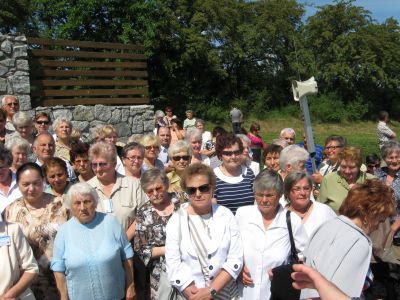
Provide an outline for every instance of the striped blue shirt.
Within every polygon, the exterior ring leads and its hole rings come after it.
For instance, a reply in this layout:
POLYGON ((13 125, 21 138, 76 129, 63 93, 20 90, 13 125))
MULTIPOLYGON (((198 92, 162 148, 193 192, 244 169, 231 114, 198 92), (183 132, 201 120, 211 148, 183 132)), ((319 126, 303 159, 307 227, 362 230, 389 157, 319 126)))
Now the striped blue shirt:
POLYGON ((214 172, 217 178, 216 184, 215 197, 217 199, 217 203, 224 206, 228 208, 235 214, 237 209, 240 207, 248 205, 253 205, 255 200, 253 190, 253 183, 255 178, 254 174, 251 169, 241 165, 242 171, 240 176, 233 177, 229 177, 223 174, 220 167, 215 168, 214 172))

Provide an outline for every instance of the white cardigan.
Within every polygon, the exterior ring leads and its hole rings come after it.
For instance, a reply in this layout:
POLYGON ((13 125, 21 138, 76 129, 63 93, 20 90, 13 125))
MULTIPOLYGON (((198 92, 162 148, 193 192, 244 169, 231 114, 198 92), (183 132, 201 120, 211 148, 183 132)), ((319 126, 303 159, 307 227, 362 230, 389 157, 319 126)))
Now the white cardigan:
MULTIPOLYGON (((172 216, 167 225, 166 230, 166 267, 169 280, 172 285, 182 292, 193 280, 198 288, 206 287, 195 247, 192 243, 188 227, 188 217, 187 210, 189 203, 182 205, 181 209, 172 216), (181 233, 181 241, 179 241, 181 233)), ((211 238, 211 243, 207 245, 207 250, 209 262, 210 278, 211 282, 221 269, 225 269, 235 280, 242 269, 243 261, 243 250, 242 243, 237 223, 231 211, 224 207, 217 204, 212 205, 213 215, 209 223, 211 238)))

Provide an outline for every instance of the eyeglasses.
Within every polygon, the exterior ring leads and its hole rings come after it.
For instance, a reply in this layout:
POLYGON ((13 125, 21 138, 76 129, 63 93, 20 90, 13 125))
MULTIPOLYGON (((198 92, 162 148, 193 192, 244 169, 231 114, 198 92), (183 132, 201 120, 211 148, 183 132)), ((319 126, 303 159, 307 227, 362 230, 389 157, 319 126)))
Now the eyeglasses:
POLYGON ((226 156, 230 156, 234 155, 237 156, 242 154, 242 151, 241 150, 238 150, 234 151, 223 151, 222 152, 221 151, 222 155, 226 156))
POLYGON ((131 156, 133 157, 124 157, 127 159, 131 162, 136 161, 134 160, 139 161, 143 160, 143 157, 135 156, 131 156))
POLYGON ((145 192, 146 194, 150 195, 154 193, 155 192, 157 192, 159 194, 164 191, 164 187, 162 186, 157 187, 152 189, 146 189, 145 192))
POLYGON ((5 104, 10 107, 15 106, 19 106, 19 103, 17 102, 13 102, 5 104))
POLYGON ((380 167, 380 163, 376 163, 378 164, 368 164, 367 167, 372 169, 373 168, 379 168, 380 167))
POLYGON ((151 146, 147 146, 143 147, 145 148, 145 150, 157 149, 155 150, 159 149, 159 146, 153 145, 149 145, 151 146))
POLYGON ((36 124, 43 125, 49 125, 50 123, 50 121, 36 121, 36 124))
POLYGON ((307 186, 303 188, 299 187, 294 187, 290 190, 294 192, 299 192, 303 191, 305 192, 309 192, 313 189, 312 188, 311 186, 307 186))
POLYGON ((190 157, 189 155, 184 155, 186 156, 174 156, 171 158, 175 161, 179 161, 182 160, 187 161, 191 158, 190 157))
POLYGON ((334 150, 342 148, 342 146, 328 146, 324 148, 327 150, 334 150))
POLYGON ((98 168, 103 169, 108 167, 109 165, 109 163, 105 162, 101 162, 99 163, 91 163, 91 164, 92 169, 96 169, 98 168))
POLYGON ((211 187, 211 185, 209 184, 205 184, 198 187, 186 187, 186 193, 189 195, 194 195, 197 191, 197 190, 201 193, 206 193, 210 191, 211 187))

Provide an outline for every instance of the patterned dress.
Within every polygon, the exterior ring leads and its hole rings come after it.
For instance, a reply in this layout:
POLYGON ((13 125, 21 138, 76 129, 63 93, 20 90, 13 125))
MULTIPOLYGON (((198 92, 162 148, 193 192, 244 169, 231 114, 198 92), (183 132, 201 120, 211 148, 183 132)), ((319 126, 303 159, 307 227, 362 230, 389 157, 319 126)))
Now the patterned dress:
MULTIPOLYGON (((150 273, 150 292, 152 300, 156 300, 161 270, 165 270, 164 257, 155 259, 151 259, 151 254, 153 247, 158 247, 165 246, 166 234, 166 225, 172 214, 168 216, 160 216, 156 211, 151 203, 147 201, 139 210, 136 217, 136 230, 134 240, 134 250, 136 254, 138 254, 143 261, 150 273)), ((175 197, 171 200, 174 204, 174 212, 178 210, 180 206, 179 202, 175 197)))
POLYGON ((30 212, 23 198, 18 199, 6 208, 6 216, 8 221, 20 224, 21 228, 33 251, 34 256, 38 263, 39 267, 39 275, 35 280, 31 287, 36 299, 47 300, 59 299, 53 274, 50 268, 50 263, 52 258, 54 238, 60 225, 66 222, 68 218, 68 211, 60 201, 54 201, 54 196, 44 193, 43 198, 45 205, 43 213, 39 215, 35 215, 30 212))

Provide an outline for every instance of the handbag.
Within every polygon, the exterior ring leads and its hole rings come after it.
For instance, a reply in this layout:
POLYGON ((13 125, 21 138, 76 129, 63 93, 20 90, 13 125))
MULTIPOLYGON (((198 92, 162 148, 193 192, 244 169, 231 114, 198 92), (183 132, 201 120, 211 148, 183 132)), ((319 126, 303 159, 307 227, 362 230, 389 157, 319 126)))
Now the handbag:
POLYGON ((293 237, 292 229, 291 224, 290 211, 287 211, 286 216, 286 221, 289 234, 291 249, 289 259, 289 263, 277 267, 272 270, 273 276, 271 282, 271 300, 298 300, 300 297, 300 292, 302 291, 296 289, 292 286, 293 280, 291 277, 291 273, 293 272, 292 265, 298 263, 299 261, 293 237))
MULTIPOLYGON (((166 270, 165 265, 165 257, 162 262, 162 267, 161 269, 159 283, 157 291, 157 299, 162 300, 186 300, 186 297, 174 287, 170 284, 166 270)), ((182 237, 181 234, 181 216, 182 214, 180 208, 178 211, 178 217, 179 223, 178 221, 179 227, 178 225, 179 231, 178 229, 179 235, 179 240, 178 244, 180 245, 182 237)))

